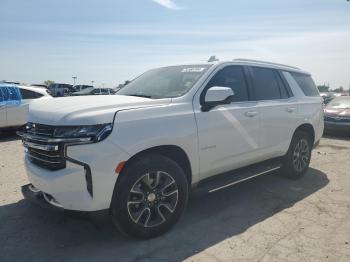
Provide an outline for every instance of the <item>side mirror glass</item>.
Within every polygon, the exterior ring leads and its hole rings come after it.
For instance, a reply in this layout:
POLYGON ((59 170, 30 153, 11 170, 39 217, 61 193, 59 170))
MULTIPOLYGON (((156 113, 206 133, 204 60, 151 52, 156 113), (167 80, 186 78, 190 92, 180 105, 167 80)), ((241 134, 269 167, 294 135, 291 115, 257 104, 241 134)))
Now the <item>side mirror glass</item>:
POLYGON ((202 106, 202 110, 204 111, 208 111, 212 108, 218 105, 231 103, 233 98, 234 94, 233 90, 229 87, 227 87, 213 86, 207 90, 204 100, 204 104, 202 106))

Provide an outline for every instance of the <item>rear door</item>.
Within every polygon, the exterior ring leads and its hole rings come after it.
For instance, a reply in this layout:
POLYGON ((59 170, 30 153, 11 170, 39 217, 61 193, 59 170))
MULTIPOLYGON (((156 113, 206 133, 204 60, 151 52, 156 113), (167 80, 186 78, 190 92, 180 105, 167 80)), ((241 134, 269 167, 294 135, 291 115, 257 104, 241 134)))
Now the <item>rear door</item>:
POLYGON ((260 133, 261 149, 261 156, 266 159, 284 155, 288 148, 294 131, 295 130, 298 116, 297 114, 298 108, 297 101, 294 97, 290 89, 286 84, 282 75, 278 70, 270 68, 258 67, 250 67, 250 71, 252 79, 255 99, 258 107, 261 119, 261 129, 260 133))

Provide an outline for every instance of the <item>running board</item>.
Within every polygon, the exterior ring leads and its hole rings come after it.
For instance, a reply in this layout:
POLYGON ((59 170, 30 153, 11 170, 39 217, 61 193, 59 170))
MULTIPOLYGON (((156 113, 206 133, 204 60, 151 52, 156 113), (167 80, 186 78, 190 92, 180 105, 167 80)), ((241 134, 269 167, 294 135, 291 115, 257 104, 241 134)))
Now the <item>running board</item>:
POLYGON ((251 179, 262 175, 267 174, 280 169, 283 165, 279 162, 274 162, 268 161, 262 163, 256 164, 252 166, 247 167, 238 169, 233 171, 214 176, 203 180, 198 183, 196 189, 201 192, 207 192, 212 193, 226 188, 251 179))

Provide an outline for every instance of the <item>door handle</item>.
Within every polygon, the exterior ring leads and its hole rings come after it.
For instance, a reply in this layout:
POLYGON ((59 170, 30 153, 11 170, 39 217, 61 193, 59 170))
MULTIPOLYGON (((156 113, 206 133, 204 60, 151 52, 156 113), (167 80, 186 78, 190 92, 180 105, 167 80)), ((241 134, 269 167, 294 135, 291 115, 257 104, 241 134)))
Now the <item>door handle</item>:
POLYGON ((245 116, 248 117, 254 117, 259 113, 255 111, 247 111, 246 113, 245 111, 245 116))
POLYGON ((289 113, 291 113, 295 111, 295 108, 291 107, 290 108, 286 108, 286 111, 289 113))

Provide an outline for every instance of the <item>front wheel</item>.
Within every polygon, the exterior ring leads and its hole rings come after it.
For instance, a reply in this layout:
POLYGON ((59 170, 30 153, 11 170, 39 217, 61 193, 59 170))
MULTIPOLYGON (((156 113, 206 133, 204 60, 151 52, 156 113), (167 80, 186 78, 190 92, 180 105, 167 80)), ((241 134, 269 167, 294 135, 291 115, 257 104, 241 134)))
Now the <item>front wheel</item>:
POLYGON ((297 131, 294 135, 292 140, 288 151, 283 160, 283 164, 282 173, 287 177, 293 179, 297 179, 302 177, 307 172, 311 158, 312 144, 311 136, 307 133, 302 131, 297 131))
POLYGON ((155 237, 164 233, 170 229, 179 219, 183 212, 187 204, 188 196, 188 185, 186 177, 181 167, 173 160, 161 155, 151 154, 133 161, 122 174, 116 186, 113 197, 111 207, 112 220, 119 230, 128 235, 144 238, 148 238, 155 237))

